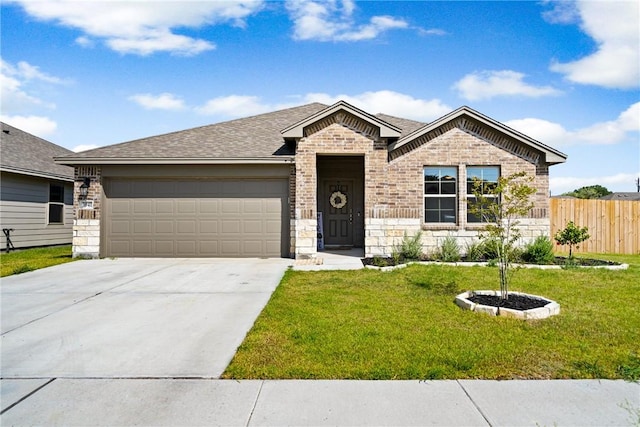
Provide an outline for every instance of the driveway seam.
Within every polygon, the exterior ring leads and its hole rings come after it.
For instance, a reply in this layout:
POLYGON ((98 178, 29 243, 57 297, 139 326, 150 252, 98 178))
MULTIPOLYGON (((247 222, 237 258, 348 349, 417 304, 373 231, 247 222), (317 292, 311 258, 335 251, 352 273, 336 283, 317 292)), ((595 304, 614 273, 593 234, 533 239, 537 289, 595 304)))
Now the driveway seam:
POLYGON ((456 380, 456 383, 459 385, 476 409, 480 414, 486 422, 489 427, 493 426, 490 421, 488 417, 485 414, 480 407, 474 400, 459 380, 456 380))
POLYGON ((257 394, 247 421, 246 426, 247 427, 251 425, 252 418, 255 410, 257 406, 258 401, 260 397, 262 389, 265 383, 265 380, 261 380, 260 387, 257 394))
POLYGON ((73 303, 50 313, 44 315, 35 319, 33 319, 26 323, 15 327, 0 334, 1 337, 11 332, 26 326, 50 316, 58 313, 83 302, 107 292, 109 292, 117 288, 128 284, 132 282, 156 273, 160 271, 164 270, 173 266, 175 264, 171 264, 158 269, 141 276, 131 279, 125 282, 119 284, 108 289, 103 290, 73 303))
POLYGON ((0 416, 1 415, 8 411, 17 405, 30 397, 36 393, 43 388, 50 384, 57 379, 55 378, 51 378, 50 380, 35 389, 18 400, 0 412, 0 416))

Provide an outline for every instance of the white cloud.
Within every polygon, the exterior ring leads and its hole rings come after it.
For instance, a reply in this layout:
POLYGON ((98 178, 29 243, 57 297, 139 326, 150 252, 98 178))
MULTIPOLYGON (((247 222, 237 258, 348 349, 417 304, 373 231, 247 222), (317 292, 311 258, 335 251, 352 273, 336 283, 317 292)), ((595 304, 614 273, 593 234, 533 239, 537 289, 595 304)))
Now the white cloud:
POLYGON ((406 29, 410 26, 405 20, 389 16, 373 16, 367 24, 356 24, 353 18, 353 13, 355 9, 355 3, 350 0, 332 0, 324 1, 302 0, 287 0, 286 7, 294 23, 294 39, 299 40, 334 41, 357 41, 375 39, 384 32, 394 29, 406 29))
POLYGON ((383 113, 409 119, 427 122, 431 121, 453 110, 438 99, 433 99, 429 100, 414 98, 409 95, 387 90, 382 90, 373 92, 366 92, 356 95, 331 95, 323 93, 311 93, 304 96, 305 102, 321 102, 329 105, 341 100, 349 103, 372 114, 383 113))
POLYGON ((587 177, 550 177, 550 188, 551 194, 557 195, 586 186, 595 185, 601 185, 608 188, 611 191, 635 191, 634 181, 640 176, 640 170, 637 174, 621 173, 609 176, 587 177))
POLYGON ((0 82, 1 110, 3 114, 20 114, 34 107, 42 107, 50 109, 55 108, 55 104, 43 100, 32 94, 32 84, 35 82, 41 82, 47 84, 61 84, 67 81, 40 71, 39 67, 30 64, 24 61, 18 62, 17 66, 1 59, 0 58, 0 82))
POLYGON ((171 110, 175 111, 184 109, 185 107, 183 100, 170 93, 163 93, 159 95, 153 95, 148 93, 146 94, 135 94, 128 99, 140 105, 146 109, 150 109, 171 110))
POLYGON ((374 114, 383 113, 405 118, 428 122, 451 111, 451 108, 437 99, 427 100, 414 98, 408 95, 387 90, 372 92, 366 92, 355 95, 333 95, 325 93, 310 93, 295 97, 296 101, 285 103, 265 103, 258 96, 235 95, 214 98, 206 102, 203 106, 195 108, 196 112, 206 115, 216 115, 231 118, 243 117, 291 107, 303 104, 317 102, 331 105, 338 101, 343 100, 367 112, 374 114))
POLYGON ((202 106, 195 109, 198 113, 205 115, 218 115, 232 118, 249 116, 262 113, 273 110, 278 109, 278 107, 267 104, 261 102, 260 98, 256 96, 231 95, 229 96, 215 98, 208 101, 202 106))
POLYGON ((99 146, 98 145, 88 144, 83 144, 85 145, 81 145, 75 146, 72 150, 72 151, 78 153, 78 152, 87 151, 92 149, 99 148, 99 146))
POLYGON ((180 55, 193 55, 216 48, 212 42, 174 33, 175 28, 196 28, 201 26, 228 22, 237 26, 244 26, 246 18, 262 9, 264 3, 260 0, 214 1, 194 1, 190 2, 168 1, 103 1, 81 2, 74 0, 51 0, 45 1, 11 0, 21 5, 28 14, 43 21, 53 21, 59 24, 81 30, 84 34, 75 40, 81 45, 87 47, 92 37, 105 40, 107 46, 120 53, 129 54, 146 55, 157 52, 168 52, 180 55))
POLYGON ((44 138, 54 134, 57 129, 57 123, 49 118, 40 116, 0 115, 0 120, 26 132, 44 138))
POLYGON ((596 85, 611 88, 619 88, 624 89, 640 87, 640 38, 639 34, 640 20, 640 1, 597 1, 581 0, 574 3, 560 2, 561 8, 545 14, 546 18, 552 22, 568 22, 576 15, 580 15, 580 28, 598 44, 595 52, 575 61, 564 63, 554 61, 549 69, 553 71, 564 74, 567 79, 575 83, 596 85), (566 10, 571 7, 576 8, 571 13, 566 10))
POLYGON ((640 131, 640 102, 632 105, 614 120, 596 123, 588 127, 572 131, 566 129, 560 124, 541 119, 529 118, 508 121, 504 124, 548 145, 556 147, 580 144, 597 144, 601 145, 614 144, 624 141, 630 133, 640 131))
POLYGON ((522 96, 531 97, 554 96, 562 92, 549 86, 534 86, 524 82, 525 74, 510 70, 493 70, 491 71, 484 71, 468 74, 453 85, 453 88, 458 91, 459 95, 463 98, 474 101, 492 98, 498 96, 522 96))

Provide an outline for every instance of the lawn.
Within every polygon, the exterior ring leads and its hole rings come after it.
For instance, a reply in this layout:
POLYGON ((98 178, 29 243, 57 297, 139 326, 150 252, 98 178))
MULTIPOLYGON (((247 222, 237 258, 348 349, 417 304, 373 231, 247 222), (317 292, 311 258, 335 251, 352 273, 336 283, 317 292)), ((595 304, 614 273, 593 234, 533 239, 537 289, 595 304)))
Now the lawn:
POLYGON ((609 378, 640 379, 640 312, 637 301, 640 294, 640 256, 600 256, 595 257, 629 263, 631 268, 625 271, 582 269, 554 270, 518 270, 509 289, 545 296, 561 303, 561 314, 541 321, 525 321, 484 315, 462 310, 453 303, 455 295, 465 290, 498 289, 497 267, 462 267, 414 265, 390 272, 370 270, 305 272, 288 271, 224 374, 224 378, 252 378, 275 379, 302 378, 327 379, 450 379, 473 378, 496 379, 609 378))
POLYGON ((72 248, 69 244, 64 246, 58 246, 20 250, 8 253, 2 252, 0 255, 0 277, 22 273, 47 267, 72 261, 72 248))

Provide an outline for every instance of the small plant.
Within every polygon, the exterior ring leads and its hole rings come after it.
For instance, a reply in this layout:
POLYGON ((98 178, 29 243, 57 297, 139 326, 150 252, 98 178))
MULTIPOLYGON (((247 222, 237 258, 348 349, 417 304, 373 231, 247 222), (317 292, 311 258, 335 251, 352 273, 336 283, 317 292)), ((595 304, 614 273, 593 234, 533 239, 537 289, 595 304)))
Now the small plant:
POLYGON ((378 255, 377 255, 373 257, 372 264, 375 266, 379 267, 383 267, 387 265, 387 261, 382 257, 378 255))
POLYGON ((483 245, 479 242, 466 243, 466 257, 468 261, 472 261, 476 262, 484 260, 484 254, 483 245))
POLYGON ((422 244, 421 240, 422 236, 422 232, 418 231, 413 237, 409 237, 405 231, 404 235, 403 240, 399 246, 394 249, 394 252, 398 252, 404 259, 411 260, 419 260, 422 255, 422 244))
POLYGON ((452 236, 447 236, 442 242, 437 249, 434 255, 435 259, 445 262, 456 262, 461 259, 460 250, 459 246, 456 239, 452 236))
POLYGON ((578 244, 590 238, 587 227, 579 227, 574 224, 572 220, 567 225, 563 230, 559 230, 555 235, 554 238, 559 245, 569 244, 569 259, 573 259, 573 251, 572 253, 573 246, 579 248, 578 244))
POLYGON ((499 255, 499 244, 498 240, 491 238, 487 238, 481 242, 481 248, 484 259, 488 261, 497 260, 499 255))
POLYGON ((546 236, 540 235, 532 242, 527 245, 522 255, 523 261, 535 264, 552 264, 555 258, 553 251, 553 245, 550 239, 546 236))
POLYGON ((394 249, 392 252, 391 256, 393 263, 393 265, 399 265, 402 259, 401 254, 398 249, 394 249))

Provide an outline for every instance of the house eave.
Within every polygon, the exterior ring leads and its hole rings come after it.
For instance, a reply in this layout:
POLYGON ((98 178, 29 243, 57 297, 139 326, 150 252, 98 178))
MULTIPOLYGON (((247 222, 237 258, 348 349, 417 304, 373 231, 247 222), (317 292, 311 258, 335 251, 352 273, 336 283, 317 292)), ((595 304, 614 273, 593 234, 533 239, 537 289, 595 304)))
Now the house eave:
POLYGON ((65 157, 54 158, 56 163, 66 165, 142 165, 210 165, 223 164, 227 165, 240 164, 290 164, 294 162, 294 156, 262 157, 208 158, 144 158, 140 157, 122 158, 88 157, 65 157))
POLYGON ((13 173, 23 175, 31 176, 41 178, 70 182, 74 181, 73 177, 62 175, 44 172, 12 167, 5 166, 1 166, 0 169, 1 172, 13 173))

